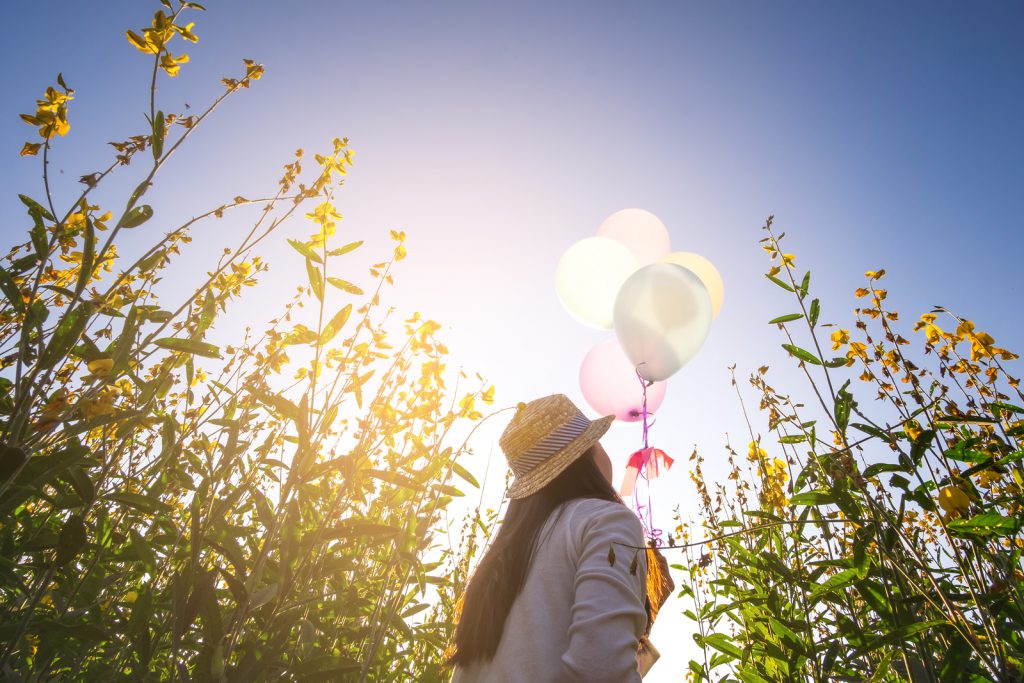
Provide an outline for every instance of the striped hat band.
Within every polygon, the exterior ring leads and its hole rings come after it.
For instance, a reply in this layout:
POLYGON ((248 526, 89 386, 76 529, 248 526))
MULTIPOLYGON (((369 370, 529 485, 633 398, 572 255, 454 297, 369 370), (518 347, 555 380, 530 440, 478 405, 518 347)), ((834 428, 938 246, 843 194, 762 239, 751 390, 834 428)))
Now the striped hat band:
POLYGON ((521 476, 547 460, 555 454, 563 450, 574 440, 586 431, 591 422, 581 413, 577 413, 568 421, 550 432, 528 450, 509 462, 509 466, 517 477, 521 476))

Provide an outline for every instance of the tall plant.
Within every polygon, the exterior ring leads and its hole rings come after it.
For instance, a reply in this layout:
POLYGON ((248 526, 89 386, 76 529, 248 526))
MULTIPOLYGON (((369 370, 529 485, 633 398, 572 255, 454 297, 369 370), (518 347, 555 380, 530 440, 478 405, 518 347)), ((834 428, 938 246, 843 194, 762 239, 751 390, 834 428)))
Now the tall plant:
POLYGON ((694 472, 711 543, 693 542, 688 524, 679 526, 688 552, 686 595, 695 601, 687 615, 696 623, 704 657, 689 663, 694 680, 790 681, 805 680, 1019 681, 1024 667, 1024 573, 1022 569, 1024 396, 1006 363, 1017 358, 970 322, 939 308, 922 316, 913 329, 924 334, 924 354, 912 354, 897 312, 887 306, 882 271, 868 271, 853 325, 822 332, 821 303, 811 293, 809 272, 802 274, 768 219, 763 245, 773 262, 766 277, 792 297, 793 312, 772 319, 786 339, 783 345, 805 377, 806 405, 769 383, 767 365, 750 376, 771 436, 762 439, 751 426, 747 473, 730 447, 730 482, 708 486, 701 476, 699 458, 694 472))
POLYGON ((21 196, 32 224, 28 241, 13 248, 0 269, 4 301, 0 316, 0 596, 0 673, 7 680, 171 680, 194 681, 317 680, 399 680, 439 671, 455 605, 435 594, 454 591, 464 559, 436 534, 438 522, 458 491, 450 479, 476 480, 456 462, 493 391, 480 378, 450 377, 437 324, 416 314, 396 323, 380 303, 394 264, 405 257, 404 234, 393 230, 393 254, 369 270, 374 283, 368 294, 346 279, 345 255, 361 246, 361 240, 340 242, 334 194, 353 162, 347 139, 336 139, 307 173, 302 150, 286 166, 275 191, 255 200, 237 197, 170 229, 131 264, 118 257, 117 246, 125 230, 148 230, 160 222, 159 212, 144 201, 167 161, 223 101, 261 78, 264 67, 247 59, 240 77, 223 79, 224 93, 199 114, 167 114, 157 106, 157 81, 177 76, 188 59, 176 46, 198 40, 186 16, 204 8, 194 2, 163 0, 148 27, 125 33, 130 44, 153 61, 146 129, 114 145, 117 156, 101 171, 83 176, 81 194, 64 205, 50 189, 49 163, 59 138, 68 133, 72 91, 61 76, 23 119, 37 129, 42 142, 26 142, 21 155, 41 158, 43 186, 38 199, 21 196), (257 249, 276 240, 279 227, 302 212, 315 228, 307 240, 287 240, 305 264, 307 280, 262 332, 219 330, 220 346, 209 338, 218 318, 268 271, 257 249), (180 250, 203 224, 247 207, 259 207, 249 228, 182 301, 165 306, 157 296, 163 276, 187 277, 180 250), (141 178, 120 209, 111 212, 93 203, 94 190, 112 174, 136 171, 141 178))

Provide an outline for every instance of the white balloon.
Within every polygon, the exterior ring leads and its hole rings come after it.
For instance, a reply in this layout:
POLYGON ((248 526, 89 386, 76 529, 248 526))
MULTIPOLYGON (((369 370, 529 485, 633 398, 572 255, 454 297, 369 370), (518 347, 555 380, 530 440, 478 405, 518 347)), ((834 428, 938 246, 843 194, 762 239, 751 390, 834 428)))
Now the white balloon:
POLYGON ((555 279, 556 293, 564 308, 574 317, 585 324, 602 329, 611 329, 613 321, 613 312, 616 296, 623 283, 637 268, 636 259, 628 248, 615 240, 604 237, 590 237, 573 244, 564 252, 556 268, 555 279))
POLYGON ((724 282, 719 272, 710 260, 694 252, 674 252, 661 260, 665 263, 673 263, 684 267, 690 270, 698 276, 708 290, 712 303, 712 317, 717 317, 721 309, 724 298, 724 282))
POLYGON ((642 209, 632 208, 618 211, 612 214, 601 223, 596 234, 600 236, 609 237, 626 245, 635 254, 639 267, 662 260, 670 252, 670 238, 667 228, 653 213, 642 209))
POLYGON ((628 278, 620 290, 614 305, 614 328, 622 347, 643 378, 654 381, 665 380, 677 371, 697 353, 706 338, 710 328, 712 316, 711 298, 701 279, 687 268, 669 263, 657 263, 641 268, 628 278))

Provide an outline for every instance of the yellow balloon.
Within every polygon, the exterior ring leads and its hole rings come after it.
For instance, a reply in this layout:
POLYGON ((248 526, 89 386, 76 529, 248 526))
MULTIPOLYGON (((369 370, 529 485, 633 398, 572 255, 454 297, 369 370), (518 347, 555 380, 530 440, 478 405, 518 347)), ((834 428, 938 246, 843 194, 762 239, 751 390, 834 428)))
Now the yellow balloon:
POLYGON ((717 268, 707 258, 692 252, 674 252, 660 260, 665 263, 672 263, 688 269, 698 276, 705 286, 710 294, 712 305, 712 316, 717 317, 723 304, 724 296, 724 282, 717 268))

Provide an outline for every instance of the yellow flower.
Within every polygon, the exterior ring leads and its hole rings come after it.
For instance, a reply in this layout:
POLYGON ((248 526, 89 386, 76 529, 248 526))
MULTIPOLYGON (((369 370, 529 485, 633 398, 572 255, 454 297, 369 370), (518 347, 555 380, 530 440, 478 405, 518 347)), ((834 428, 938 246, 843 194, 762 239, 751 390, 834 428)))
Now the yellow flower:
POLYGON ((129 604, 134 604, 138 597, 138 592, 133 590, 129 591, 125 594, 124 601, 129 604))
POLYGON ((790 254, 784 253, 780 256, 782 256, 782 262, 783 266, 795 266, 795 254, 790 254))
POLYGON ((985 488, 990 488, 1001 479, 1002 474, 994 470, 986 469, 979 474, 979 484, 985 488))
POLYGON ((759 447, 757 443, 751 441, 748 447, 748 460, 751 462, 755 462, 767 458, 767 454, 765 450, 759 447))
POLYGON ((940 506, 945 512, 948 517, 957 517, 962 515, 967 512, 970 506, 970 498, 960 489, 954 486, 947 486, 940 490, 938 500, 940 506))
POLYGON ((839 329, 831 334, 831 339, 833 344, 832 349, 835 350, 839 349, 841 346, 849 343, 850 339, 848 330, 839 329))
POLYGON ((775 476, 783 481, 788 480, 788 467, 786 462, 779 458, 775 458, 772 463, 775 471, 775 476))
POLYGON ((88 371, 97 377, 102 378, 107 377, 113 368, 114 360, 106 357, 87 362, 88 371))
POLYGON ((65 222, 65 227, 71 231, 76 231, 84 228, 86 224, 86 218, 85 213, 77 212, 70 215, 65 222))
POLYGON ((866 345, 859 342, 850 342, 850 349, 847 354, 847 358, 851 360, 859 357, 864 360, 867 360, 866 345))
POLYGON ((919 424, 916 420, 908 420, 904 425, 904 430, 911 441, 916 441, 921 434, 922 430, 919 424))

